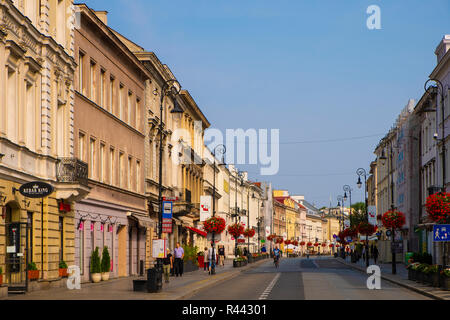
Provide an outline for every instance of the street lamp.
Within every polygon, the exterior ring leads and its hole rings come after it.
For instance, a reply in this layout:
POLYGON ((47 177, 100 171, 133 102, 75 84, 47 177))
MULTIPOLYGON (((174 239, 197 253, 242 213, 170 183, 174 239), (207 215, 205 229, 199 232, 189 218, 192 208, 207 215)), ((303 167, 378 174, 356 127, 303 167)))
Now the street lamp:
MULTIPOLYGON (((358 179, 357 185, 360 190, 362 187, 362 182, 361 177, 364 176, 364 186, 365 186, 364 190, 365 200, 365 210, 366 222, 369 223, 368 214, 368 208, 367 187, 367 173, 365 169, 361 168, 360 167, 357 171, 358 179)), ((366 265, 368 268, 370 264, 369 257, 369 256, 368 235, 366 235, 366 265)))
MULTIPOLYGON (((158 220, 158 239, 162 239, 162 215, 163 211, 162 194, 163 190, 162 183, 162 170, 163 148, 163 137, 164 133, 163 114, 163 109, 164 99, 167 95, 172 98, 174 104, 174 108, 169 113, 176 114, 182 114, 184 111, 180 107, 177 102, 176 98, 179 94, 181 90, 181 86, 179 82, 175 79, 170 79, 165 82, 163 86, 161 91, 160 106, 160 119, 159 132, 160 136, 159 147, 159 185, 158 183, 159 190, 158 201, 159 205, 158 220)), ((158 258, 156 267, 157 271, 160 275, 158 278, 158 287, 162 287, 162 282, 163 264, 162 259, 158 258)), ((155 90, 154 95, 158 94, 157 90, 155 90)))
MULTIPOLYGON (((239 178, 242 187, 243 181, 243 176, 242 172, 238 171, 236 176, 232 176, 235 178, 235 211, 233 215, 231 216, 235 218, 235 223, 239 222, 238 221, 238 216, 240 220, 239 211, 240 213, 240 211, 237 204, 237 189, 238 185, 237 183, 239 178)), ((238 243, 238 239, 236 237, 235 242, 235 256, 237 256, 238 243)))
POLYGON ((343 188, 344 192, 344 199, 346 202, 348 198, 349 199, 350 211, 350 217, 349 215, 350 222, 350 226, 352 226, 351 220, 352 212, 352 197, 351 199, 352 194, 352 190, 350 186, 349 185, 345 185, 343 188), (348 197, 347 195, 348 192, 348 197))
MULTIPOLYGON (((216 196, 216 185, 215 187, 216 181, 216 155, 218 154, 223 156, 226 152, 226 148, 225 146, 221 144, 222 145, 218 145, 214 148, 213 155, 213 208, 212 213, 213 211, 213 217, 215 217, 216 209, 215 204, 216 204, 215 200, 216 196)), ((211 271, 211 275, 215 275, 215 261, 216 263, 215 254, 215 232, 213 232, 212 235, 212 256, 211 271)))

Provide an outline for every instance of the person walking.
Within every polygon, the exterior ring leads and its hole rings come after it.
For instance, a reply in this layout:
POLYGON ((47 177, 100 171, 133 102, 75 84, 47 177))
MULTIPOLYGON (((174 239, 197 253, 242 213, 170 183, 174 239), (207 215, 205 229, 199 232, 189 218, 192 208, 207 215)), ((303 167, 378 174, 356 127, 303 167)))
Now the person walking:
POLYGON ((177 242, 176 247, 174 250, 175 264, 174 268, 176 277, 180 276, 181 278, 183 274, 183 266, 184 252, 183 248, 180 247, 180 243, 178 243, 177 242))
POLYGON ((220 264, 223 268, 224 267, 225 255, 225 249, 223 245, 221 245, 219 249, 219 266, 220 264))
POLYGON ((172 267, 173 269, 173 256, 171 253, 169 248, 167 248, 167 254, 166 258, 163 259, 163 266, 165 281, 167 283, 169 283, 170 273, 172 267))
MULTIPOLYGON (((213 257, 213 251, 214 245, 215 244, 211 243, 211 248, 209 248, 208 253, 209 268, 208 269, 210 275, 211 273, 212 266, 213 262, 215 265, 215 257, 213 257)), ((216 254, 216 250, 214 250, 215 255, 216 254)))
POLYGON ((379 252, 377 246, 374 246, 372 253, 373 255, 374 263, 377 264, 377 260, 379 255, 379 252))
POLYGON ((209 266, 208 253, 208 248, 206 247, 205 246, 203 254, 204 256, 204 271, 209 270, 209 266))

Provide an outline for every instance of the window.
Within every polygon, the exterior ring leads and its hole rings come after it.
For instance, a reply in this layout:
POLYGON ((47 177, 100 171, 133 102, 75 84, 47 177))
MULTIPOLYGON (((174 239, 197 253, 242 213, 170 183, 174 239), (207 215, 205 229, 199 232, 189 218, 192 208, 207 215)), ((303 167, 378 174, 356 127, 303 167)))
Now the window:
POLYGON ((128 157, 128 172, 127 187, 130 191, 131 190, 132 182, 131 184, 132 178, 132 158, 130 157, 128 157))
POLYGON ((131 120, 132 114, 132 92, 129 92, 128 95, 127 112, 127 121, 129 125, 132 125, 132 118, 131 120))
POLYGON ((106 77, 105 70, 103 69, 101 69, 100 82, 100 106, 104 108, 105 108, 105 97, 106 99, 105 92, 105 85, 106 77))
POLYGON ((84 54, 81 52, 79 52, 78 70, 79 86, 79 92, 83 94, 84 95, 86 95, 86 91, 84 85, 85 81, 84 80, 84 74, 83 70, 84 68, 84 54))
POLYGON ((136 99, 136 125, 135 125, 137 130, 141 130, 141 111, 140 98, 136 99))
POLYGON ((7 136, 11 141, 16 142, 17 140, 17 127, 18 129, 17 120, 17 108, 18 110, 17 101, 17 83, 16 85, 17 74, 15 70, 8 68, 7 87, 7 105, 6 103, 7 109, 7 136))
POLYGON ((124 90, 124 86, 121 84, 119 88, 119 119, 123 120, 123 103, 124 95, 123 97, 124 90))
POLYGON ((140 161, 137 161, 136 166, 136 190, 137 192, 141 192, 140 185, 141 187, 141 165, 140 161))
MULTIPOLYGON (((57 3, 56 18, 56 24, 55 28, 56 32, 56 39, 58 43, 64 47, 66 46, 65 39, 66 25, 66 10, 64 0, 57 0, 56 5, 57 3)), ((32 0, 31 2, 35 2, 36 1, 32 0)))
POLYGON ((96 151, 95 146, 96 148, 96 143, 95 139, 91 138, 90 141, 89 160, 89 166, 90 178, 95 179, 96 177, 96 151))
POLYGON ((113 147, 111 147, 110 150, 110 164, 109 181, 110 185, 115 185, 114 180, 115 161, 115 151, 113 147))
POLYGON ((100 182, 105 182, 105 168, 106 157, 105 150, 105 145, 106 144, 102 143, 100 145, 100 153, 99 170, 100 174, 99 179, 100 177, 100 182))
POLYGON ((124 156, 123 152, 120 152, 119 155, 119 171, 118 169, 119 175, 119 187, 121 187, 122 189, 124 182, 124 175, 123 160, 124 156))
POLYGON ((109 100, 109 112, 114 113, 114 108, 115 90, 115 81, 114 77, 110 77, 110 83, 109 100))
POLYGON ((80 132, 79 135, 79 159, 82 161, 86 161, 85 146, 85 136, 84 134, 80 132))
POLYGON ((90 67, 90 99, 95 102, 97 102, 96 99, 96 81, 95 77, 96 67, 96 63, 92 61, 91 60, 90 67))
POLYGON ((26 110, 25 114, 27 115, 25 118, 26 124, 25 128, 26 132, 26 145, 30 150, 35 151, 36 149, 36 141, 35 137, 36 119, 35 96, 35 88, 32 83, 26 82, 26 110))

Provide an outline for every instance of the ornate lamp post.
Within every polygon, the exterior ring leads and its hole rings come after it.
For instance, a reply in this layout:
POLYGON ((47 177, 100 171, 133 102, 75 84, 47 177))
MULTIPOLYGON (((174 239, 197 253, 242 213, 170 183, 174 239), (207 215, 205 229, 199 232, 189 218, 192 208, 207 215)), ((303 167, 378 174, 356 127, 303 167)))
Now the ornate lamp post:
MULTIPOLYGON (((237 174, 237 176, 234 176, 235 180, 235 207, 234 214, 231 216, 235 218, 235 223, 238 223, 238 219, 240 211, 238 207, 237 200, 237 196, 238 178, 242 187, 243 181, 242 172, 238 171, 237 174)), ((235 239, 235 256, 237 256, 238 240, 239 239, 235 239)))
MULTIPOLYGON (((364 185, 365 205, 365 210, 366 222, 369 223, 368 214, 368 208, 367 187, 367 173, 365 169, 361 168, 360 167, 357 171, 358 179, 357 185, 360 190, 362 188, 362 184, 361 177, 364 176, 364 185)), ((366 235, 366 265, 368 268, 370 264, 369 257, 369 256, 368 235, 366 235)))
MULTIPOLYGON (((213 155, 213 207, 212 214, 213 212, 213 217, 215 217, 216 209, 216 205, 215 207, 216 201, 215 202, 216 195, 216 185, 215 187, 216 181, 216 155, 218 154, 223 156, 226 152, 226 147, 223 145, 218 145, 214 148, 213 155)), ((215 234, 213 231, 212 236, 212 256, 211 271, 211 275, 215 275, 215 264, 216 260, 215 255, 215 234)))
MULTIPOLYGON (((163 114, 164 98, 167 96, 171 97, 174 103, 174 107, 169 113, 176 114, 181 114, 184 112, 179 106, 177 102, 176 98, 179 94, 181 90, 181 85, 176 79, 172 79, 165 82, 162 88, 161 96, 160 101, 160 119, 159 132, 160 136, 159 147, 159 182, 158 186, 159 190, 158 201, 159 205, 158 220, 158 238, 161 239, 162 237, 162 214, 163 210, 162 197, 163 188, 162 183, 162 170, 163 148, 163 137, 164 133, 163 114)), ((162 287, 162 277, 163 269, 162 264, 162 259, 157 259, 157 267, 156 265, 157 272, 161 274, 158 278, 158 282, 161 282, 157 287, 162 287)), ((153 95, 158 95, 157 89, 155 90, 153 95)))
POLYGON ((343 188, 344 192, 344 199, 346 202, 348 198, 349 199, 350 213, 349 220, 350 218, 350 226, 352 226, 351 220, 352 212, 352 200, 351 196, 352 194, 352 190, 350 186, 349 185, 345 185, 343 188))

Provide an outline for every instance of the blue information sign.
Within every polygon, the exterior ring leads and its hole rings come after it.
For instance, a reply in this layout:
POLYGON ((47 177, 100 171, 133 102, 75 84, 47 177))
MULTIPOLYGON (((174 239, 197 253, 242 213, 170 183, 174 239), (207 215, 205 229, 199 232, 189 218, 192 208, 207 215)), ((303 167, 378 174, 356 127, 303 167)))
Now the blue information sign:
POLYGON ((168 201, 164 201, 166 202, 163 202, 163 219, 172 219, 172 214, 173 202, 168 201))
POLYGON ((450 240, 450 225, 434 225, 433 232, 433 241, 436 242, 449 242, 450 240))

